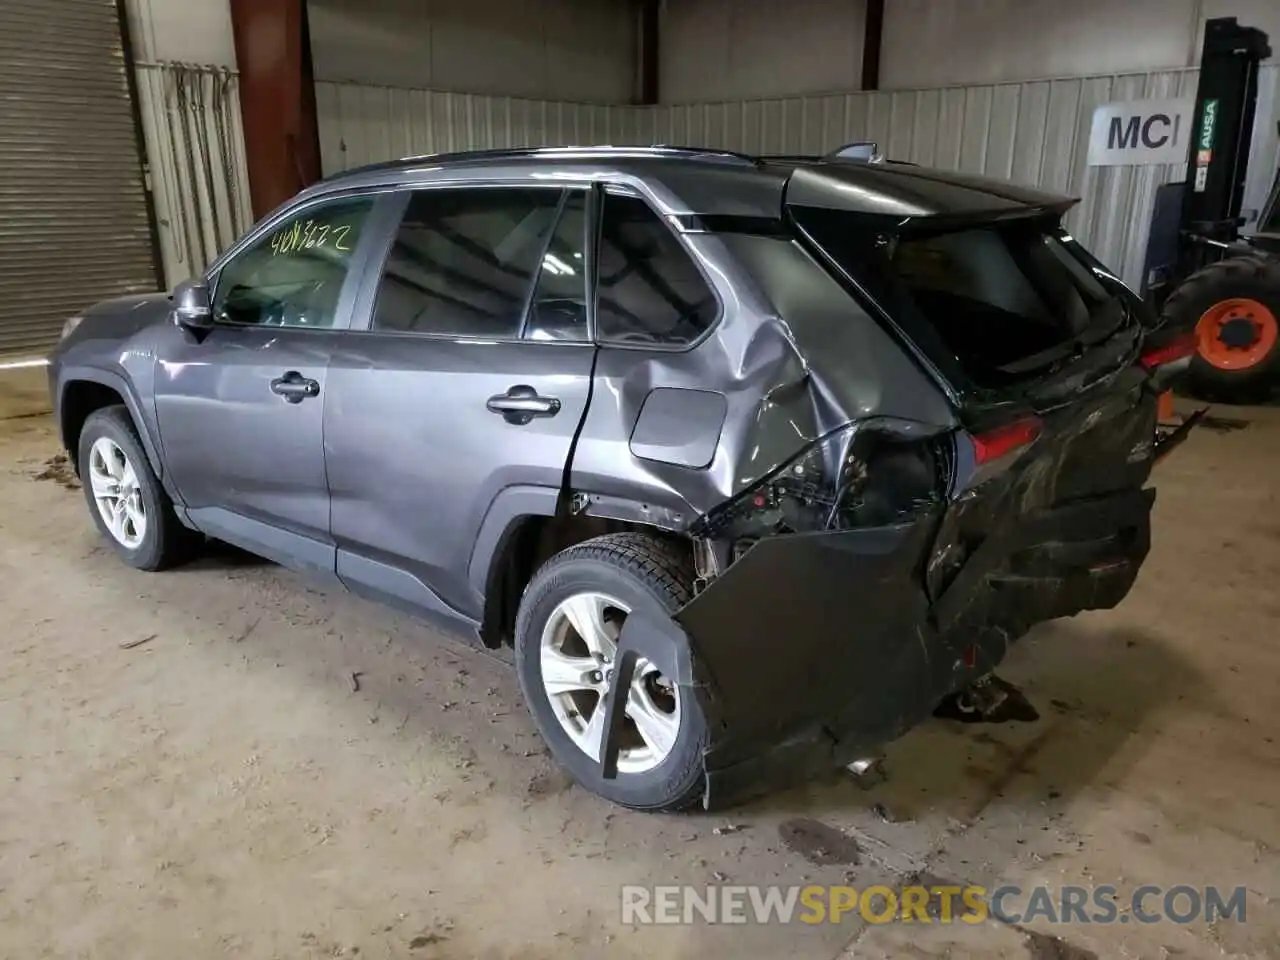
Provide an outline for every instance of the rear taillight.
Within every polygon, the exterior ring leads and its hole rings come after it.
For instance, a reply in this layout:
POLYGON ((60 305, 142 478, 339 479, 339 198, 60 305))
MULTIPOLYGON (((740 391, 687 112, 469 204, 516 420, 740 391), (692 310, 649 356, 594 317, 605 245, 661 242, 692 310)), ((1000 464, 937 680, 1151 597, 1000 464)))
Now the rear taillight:
POLYGON ((1143 353, 1139 360, 1140 365, 1149 371, 1168 364, 1191 357, 1197 351, 1197 341, 1194 333, 1184 333, 1179 335, 1164 345, 1152 348, 1143 353))
POLYGON ((972 437, 975 463, 980 466, 1002 459, 1034 442, 1041 434, 1041 423, 1037 418, 1028 417, 972 437))

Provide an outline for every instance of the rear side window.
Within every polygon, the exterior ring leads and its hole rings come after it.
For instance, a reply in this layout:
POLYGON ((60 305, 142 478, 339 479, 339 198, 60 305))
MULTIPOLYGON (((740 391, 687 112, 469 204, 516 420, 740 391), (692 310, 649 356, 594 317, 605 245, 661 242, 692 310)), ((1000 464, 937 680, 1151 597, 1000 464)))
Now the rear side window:
POLYGON ((715 321, 719 312, 718 301, 694 261, 668 226, 643 200, 607 193, 603 202, 597 270, 597 335, 602 341, 639 346, 670 346, 687 344, 699 338, 715 321))
POLYGON ((373 325, 376 330, 501 339, 519 337, 531 293, 558 215, 563 192, 555 189, 443 189, 417 191, 411 197, 385 265, 375 307, 373 325))

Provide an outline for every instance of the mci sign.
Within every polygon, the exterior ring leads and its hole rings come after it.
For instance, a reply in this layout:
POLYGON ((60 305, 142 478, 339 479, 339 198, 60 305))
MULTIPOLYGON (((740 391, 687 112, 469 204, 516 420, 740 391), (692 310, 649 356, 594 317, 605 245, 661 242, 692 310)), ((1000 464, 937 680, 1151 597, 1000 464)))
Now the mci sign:
POLYGON ((1169 100, 1144 100, 1109 103, 1098 106, 1094 111, 1089 141, 1088 164, 1094 166, 1176 164, 1185 162, 1194 106, 1193 97, 1169 100))

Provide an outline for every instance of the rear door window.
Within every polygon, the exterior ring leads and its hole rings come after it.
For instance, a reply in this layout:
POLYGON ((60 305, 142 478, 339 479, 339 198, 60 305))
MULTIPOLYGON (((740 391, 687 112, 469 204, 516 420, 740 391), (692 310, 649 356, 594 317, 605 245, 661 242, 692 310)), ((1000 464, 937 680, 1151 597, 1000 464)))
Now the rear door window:
POLYGON ((563 192, 557 189, 483 188, 471 189, 437 188, 413 193, 384 266, 374 311, 373 330, 498 339, 516 339, 520 334, 530 297, 560 208, 563 192))
POLYGON ((541 259, 538 279, 530 302, 523 335, 527 339, 542 341, 583 341, 588 339, 587 289, 585 264, 587 256, 586 233, 586 191, 574 190, 565 195, 557 223, 541 259))

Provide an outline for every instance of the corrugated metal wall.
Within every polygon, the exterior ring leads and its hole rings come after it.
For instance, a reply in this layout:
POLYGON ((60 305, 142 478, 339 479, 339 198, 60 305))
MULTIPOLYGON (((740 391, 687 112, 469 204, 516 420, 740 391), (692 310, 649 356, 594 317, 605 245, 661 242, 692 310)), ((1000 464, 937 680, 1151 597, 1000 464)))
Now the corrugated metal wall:
POLYGON ((228 0, 125 0, 133 52, 136 61, 146 63, 183 62, 235 67, 236 61, 230 11, 228 0))
POLYGON ((647 109, 622 105, 602 105, 455 93, 319 81, 316 85, 322 165, 326 174, 371 162, 417 154, 460 150, 528 146, 652 143, 652 135, 640 121, 647 109))
MULTIPOLYGON (((1069 218, 1070 228, 1128 282, 1138 285, 1156 187, 1183 175, 1177 166, 1087 168, 1087 136, 1094 106, 1110 101, 1193 96, 1199 72, 1188 69, 1141 74, 951 88, 654 107, 601 106, 327 83, 317 84, 323 162, 326 173, 390 157, 451 150, 529 145, 662 143, 707 146, 750 152, 821 152, 851 140, 874 139, 891 158, 1022 181, 1083 198, 1069 218)), ((1246 207, 1260 208, 1277 167, 1278 67, 1264 67, 1246 207)))
POLYGON ((711 0, 680 0, 661 4, 660 89, 663 104, 817 93, 860 88, 866 12, 865 0, 711 0))
POLYGON ((226 68, 172 63, 137 64, 137 85, 147 150, 150 182, 156 213, 165 278, 170 287, 202 271, 219 253, 236 240, 252 221, 236 73, 226 68))
POLYGON ((632 101, 635 87, 636 8, 629 0, 435 0, 307 0, 314 73, 316 79, 466 92, 607 103, 632 101))
POLYGON ((1205 19, 1233 15, 1244 25, 1260 27, 1274 38, 1280 37, 1280 3, 1273 0, 990 0, 886 0, 880 83, 881 89, 906 89, 950 85, 1010 82, 1034 78, 1147 72, 1193 66, 1199 62, 1205 19))

